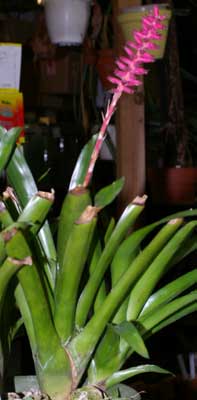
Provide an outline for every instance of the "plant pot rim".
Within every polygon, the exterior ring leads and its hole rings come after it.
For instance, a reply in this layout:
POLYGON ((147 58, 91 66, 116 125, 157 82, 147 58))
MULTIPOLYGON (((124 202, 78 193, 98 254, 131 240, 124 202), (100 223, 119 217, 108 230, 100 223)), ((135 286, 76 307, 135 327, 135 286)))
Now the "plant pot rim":
MULTIPOLYGON (((137 13, 135 12, 144 13, 149 11, 157 4, 151 4, 147 5, 143 5, 135 6, 125 7, 121 9, 121 14, 130 13, 137 13)), ((170 12, 170 8, 168 4, 168 3, 160 3, 156 5, 158 6, 160 10, 169 10, 170 12)))

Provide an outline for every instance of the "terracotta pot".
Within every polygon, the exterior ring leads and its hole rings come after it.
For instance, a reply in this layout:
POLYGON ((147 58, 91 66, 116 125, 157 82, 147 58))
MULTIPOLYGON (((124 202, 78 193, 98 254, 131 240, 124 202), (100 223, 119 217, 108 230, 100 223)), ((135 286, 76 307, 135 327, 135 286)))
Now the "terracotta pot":
POLYGON ((187 167, 189 168, 149 168, 147 172, 147 188, 148 194, 152 202, 156 204, 177 205, 194 205, 197 201, 197 168, 187 167))
MULTIPOLYGON (((133 40, 133 31, 141 29, 141 25, 142 19, 151 9, 154 5, 148 5, 146 6, 136 6, 125 8, 123 9, 121 14, 118 17, 118 21, 122 29, 123 34, 126 40, 133 40)), ((168 31, 168 27, 171 16, 171 10, 167 8, 167 4, 158 4, 159 9, 161 14, 166 16, 166 18, 163 22, 165 25, 166 29, 161 32, 161 39, 159 42, 159 49, 151 51, 157 60, 163 58, 164 54, 168 31)))
POLYGON ((115 56, 113 51, 110 47, 109 49, 103 49, 99 51, 98 52, 98 57, 96 65, 96 67, 99 77, 104 88, 104 89, 109 90, 114 86, 107 78, 110 75, 112 75, 115 68, 115 56))

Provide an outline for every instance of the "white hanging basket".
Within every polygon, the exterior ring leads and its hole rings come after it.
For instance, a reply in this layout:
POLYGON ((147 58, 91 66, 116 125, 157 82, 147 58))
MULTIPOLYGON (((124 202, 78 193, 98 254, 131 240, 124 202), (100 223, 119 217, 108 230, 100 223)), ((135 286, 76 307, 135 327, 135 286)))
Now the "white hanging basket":
POLYGON ((83 41, 87 30, 90 13, 90 0, 45 0, 44 3, 46 22, 47 27, 50 39, 52 43, 64 46, 65 45, 80 45, 83 41))

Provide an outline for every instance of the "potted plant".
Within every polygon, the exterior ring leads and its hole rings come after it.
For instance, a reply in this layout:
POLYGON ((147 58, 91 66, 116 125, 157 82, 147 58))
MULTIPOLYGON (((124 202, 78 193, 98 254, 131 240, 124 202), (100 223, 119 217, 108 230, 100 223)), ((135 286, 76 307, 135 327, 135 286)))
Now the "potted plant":
MULTIPOLYGON (((140 23, 142 16, 146 14, 153 6, 153 4, 149 5, 137 6, 133 6, 122 9, 118 17, 118 21, 122 29, 123 34, 125 39, 128 40, 133 33, 134 33, 136 29, 139 29, 140 23)), ((160 42, 160 46, 152 51, 156 59, 161 59, 164 55, 167 38, 168 32, 168 28, 171 16, 171 11, 169 8, 167 3, 162 4, 158 4, 158 6, 162 15, 165 15, 165 21, 166 29, 162 33, 161 41, 160 42)))
MULTIPOLYGON (((186 206, 191 206, 196 203, 197 193, 197 174, 195 154, 196 149, 195 132, 195 114, 192 110, 193 99, 191 94, 184 93, 182 86, 182 62, 180 61, 179 50, 177 39, 177 31, 175 21, 176 11, 175 9, 171 22, 169 32, 169 39, 166 50, 166 56, 162 64, 159 64, 145 79, 145 91, 147 98, 146 106, 147 124, 147 178, 149 193, 154 204, 173 206, 181 205, 186 206), (159 85, 157 81, 158 75, 163 82, 159 95, 158 90, 159 85)), ((187 77, 186 88, 188 84, 188 75, 190 80, 194 78, 185 71, 185 77, 187 77)))
MULTIPOLYGON (((72 399, 99 399, 105 397, 118 397, 121 393, 121 386, 117 385, 130 377, 146 372, 169 373, 154 365, 144 364, 124 369, 124 365, 135 351, 146 359, 150 356, 144 342, 148 337, 170 323, 196 310, 196 291, 192 289, 196 281, 196 271, 191 271, 171 281, 158 290, 157 284, 168 270, 196 247, 196 210, 185 211, 129 233, 137 218, 145 208, 146 196, 136 197, 127 207, 118 221, 112 219, 101 236, 98 224, 99 213, 117 196, 123 186, 124 180, 120 179, 97 193, 93 200, 88 189, 97 157, 105 135, 106 129, 122 92, 133 92, 135 87, 141 83, 136 77, 146 72, 140 63, 155 60, 148 54, 155 32, 163 28, 162 19, 156 6, 152 13, 144 18, 140 32, 143 37, 140 42, 127 42, 125 49, 127 54, 118 60, 116 74, 109 79, 115 84, 113 97, 108 107, 99 133, 92 138, 83 149, 72 176, 69 191, 64 200, 59 218, 56 249, 49 224, 46 219, 54 200, 54 191, 49 193, 38 191, 20 148, 15 148, 15 142, 20 130, 16 128, 8 132, 1 128, 0 165, 1 170, 5 168, 8 180, 14 191, 8 187, 4 192, 0 204, 1 231, 0 236, 0 318, 9 319, 6 308, 11 301, 15 299, 20 315, 14 330, 23 322, 31 348, 40 392, 29 391, 22 396, 30 399, 44 396, 53 400, 72 399), (183 217, 190 217, 189 222, 184 222, 183 217), (133 45, 138 47, 133 55, 133 45), (105 275, 108 270, 110 278, 105 275)), ((6 338, 0 330, 3 353, 6 353, 6 338)), ((8 397, 13 398, 13 394, 8 393, 8 397)))

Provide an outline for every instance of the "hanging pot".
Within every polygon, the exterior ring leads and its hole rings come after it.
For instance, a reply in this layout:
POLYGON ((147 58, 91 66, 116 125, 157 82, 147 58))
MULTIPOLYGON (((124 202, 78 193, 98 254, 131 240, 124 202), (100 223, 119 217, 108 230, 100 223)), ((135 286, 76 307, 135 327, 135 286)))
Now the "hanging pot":
MULTIPOLYGON (((136 6, 122 9, 122 13, 117 17, 123 33, 125 40, 133 40, 133 31, 141 29, 141 22, 143 17, 147 15, 149 11, 153 8, 154 4, 153 5, 141 6, 136 6)), ((157 4, 161 15, 165 15, 166 19, 162 22, 164 23, 166 29, 160 32, 162 36, 159 45, 159 49, 150 51, 154 55, 157 60, 163 58, 164 54, 167 37, 168 31, 169 22, 171 17, 171 10, 169 9, 167 4, 157 4)))
POLYGON ((64 46, 65 45, 79 45, 83 42, 87 29, 89 20, 90 12, 90 0, 45 0, 44 4, 46 20, 46 23, 50 39, 52 43, 64 46))

